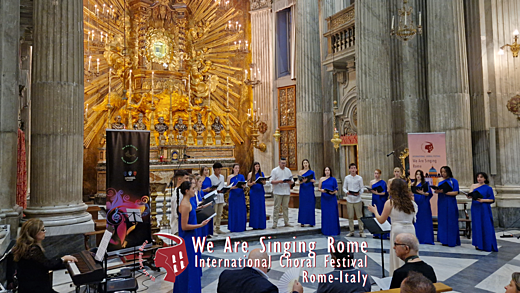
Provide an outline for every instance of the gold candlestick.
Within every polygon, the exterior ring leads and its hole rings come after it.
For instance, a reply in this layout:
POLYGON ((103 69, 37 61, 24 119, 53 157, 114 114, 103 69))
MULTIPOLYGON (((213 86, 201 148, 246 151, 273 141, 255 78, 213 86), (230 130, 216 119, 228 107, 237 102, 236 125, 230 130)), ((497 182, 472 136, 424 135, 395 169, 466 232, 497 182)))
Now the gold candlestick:
MULTIPOLYGON (((150 119, 150 146, 156 146, 156 140, 154 132, 155 128, 154 127, 155 120, 154 119, 154 115, 155 107, 152 103, 150 119)), ((152 102, 153 100, 153 94, 152 96, 152 102)))
POLYGON ((188 126, 187 145, 191 146, 195 144, 194 139, 192 133, 193 131, 191 118, 192 116, 191 114, 193 110, 192 109, 190 106, 187 111, 188 111, 188 126))
POLYGON ((213 145, 213 137, 211 131, 211 120, 210 118, 211 110, 212 109, 208 108, 207 113, 207 123, 206 128, 207 132, 206 137, 206 145, 209 146, 213 145))
POLYGON ((226 132, 224 139, 224 144, 227 145, 232 145, 232 141, 230 135, 230 120, 229 115, 230 111, 229 107, 225 109, 226 113, 226 117, 227 121, 226 126, 225 128, 226 132))

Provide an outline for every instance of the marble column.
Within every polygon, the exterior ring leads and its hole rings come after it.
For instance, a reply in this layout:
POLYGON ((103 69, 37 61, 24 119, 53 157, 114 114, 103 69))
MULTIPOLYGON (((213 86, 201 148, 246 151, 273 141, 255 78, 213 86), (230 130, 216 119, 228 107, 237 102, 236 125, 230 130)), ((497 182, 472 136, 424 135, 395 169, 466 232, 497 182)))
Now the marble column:
MULTIPOLYGON (((18 66, 19 54, 19 39, 20 5, 19 0, 8 0, 6 1, 0 1, 0 106, 0 197, 0 224, 11 224, 11 235, 15 238, 18 225, 18 215, 13 209, 16 203, 17 159, 18 103, 19 105, 18 90, 18 78, 19 70, 18 66)), ((4 238, 7 234, 0 230, 0 239, 4 238)))
POLYGON ((256 103, 256 107, 260 109, 261 114, 260 119, 267 124, 267 132, 259 136, 259 143, 265 143, 267 147, 266 153, 254 148, 254 159, 259 162, 265 174, 274 168, 273 160, 275 145, 275 141, 272 135, 276 129, 273 119, 274 112, 272 99, 273 63, 272 26, 270 2, 258 0, 251 0, 251 39, 252 61, 260 71, 260 77, 261 83, 253 88, 253 99, 256 103))
POLYGON ((464 15, 463 0, 454 0, 450 1, 427 1, 427 13, 426 17, 428 52, 428 83, 431 132, 446 132, 447 163, 451 168, 456 179, 458 179, 461 186, 468 186, 473 183, 472 174, 472 152, 469 91, 466 45, 466 37, 464 23, 464 15))
MULTIPOLYGON (((407 133, 430 132, 429 109, 427 90, 427 79, 426 54, 427 50, 426 45, 426 36, 417 34, 414 39, 405 42, 392 37, 391 46, 391 54, 392 52, 390 75, 391 76, 393 125, 394 132, 393 137, 394 141, 393 148, 396 152, 401 152, 408 146, 407 137, 407 133)), ((416 24, 418 24, 418 15, 419 11, 425 11, 425 0, 411 0, 407 3, 413 8, 413 14, 409 17, 416 24)), ((391 7, 391 15, 395 17, 396 24, 398 21, 398 9, 402 8, 403 4, 403 0, 393 0, 391 7)), ((399 167, 400 163, 398 155, 394 155, 394 164, 399 167)))
POLYGON ((323 141, 323 106, 321 77, 320 40, 319 21, 319 12, 318 1, 310 0, 298 0, 295 6, 296 50, 295 54, 296 60, 295 64, 296 86, 296 114, 298 167, 303 159, 309 159, 314 170, 319 173, 324 168, 323 155, 324 151, 333 152, 332 143, 323 141))
MULTIPOLYGON (((520 30, 520 3, 516 0, 504 0, 500 1, 482 0, 478 3, 481 5, 480 11, 481 21, 485 22, 485 42, 486 54, 482 56, 487 62, 483 62, 484 72, 489 71, 484 76, 484 83, 489 85, 484 99, 483 108, 487 100, 490 108, 480 109, 480 113, 475 111, 474 119, 482 119, 481 112, 488 112, 489 126, 496 128, 496 140, 490 142, 490 148, 496 148, 496 157, 490 152, 490 163, 496 164, 496 173, 493 177, 496 190, 496 201, 500 227, 520 227, 520 184, 518 168, 520 161, 520 121, 517 116, 509 112, 506 105, 510 99, 520 93, 520 74, 518 57, 514 58, 509 48, 505 49, 504 55, 497 55, 500 47, 514 42, 513 37, 514 30, 520 30)), ((474 160, 476 167, 480 167, 481 161, 474 160)))
POLYGON ((45 224, 48 236, 83 233, 94 229, 90 214, 86 212, 87 206, 82 202, 83 128, 82 112, 83 108, 83 13, 81 1, 71 0, 56 1, 51 0, 34 0, 34 38, 32 90, 33 95, 31 117, 32 121, 31 174, 31 197, 29 205, 25 213, 28 218, 41 218, 45 224))
POLYGON ((373 176, 373 172, 376 168, 382 170, 384 179, 391 176, 393 167, 393 159, 385 155, 393 150, 392 125, 391 110, 392 106, 390 86, 390 38, 389 27, 392 19, 389 12, 390 4, 386 1, 369 0, 356 2, 355 6, 356 28, 356 69, 358 92, 358 135, 359 157, 359 173, 364 179, 366 185, 373 176))

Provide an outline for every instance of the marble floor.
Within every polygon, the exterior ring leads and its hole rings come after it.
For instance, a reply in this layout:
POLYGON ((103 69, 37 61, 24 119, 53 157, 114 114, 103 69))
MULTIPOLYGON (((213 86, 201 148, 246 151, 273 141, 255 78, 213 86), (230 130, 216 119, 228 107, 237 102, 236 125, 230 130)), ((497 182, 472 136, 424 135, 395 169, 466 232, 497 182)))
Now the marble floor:
MULTIPOLYGON (((439 281, 451 286, 455 292, 472 292, 476 293, 493 292, 505 292, 504 286, 510 281, 512 271, 520 272, 520 240, 516 238, 499 238, 504 233, 497 229, 497 237, 499 248, 499 253, 477 251, 471 244, 471 240, 461 237, 462 246, 452 248, 443 246, 437 242, 433 245, 420 245, 420 257, 433 267, 439 281)), ((331 271, 331 267, 325 267, 325 256, 328 255, 327 244, 330 239, 320 233, 320 210, 316 210, 316 224, 315 228, 307 227, 301 228, 297 223, 297 209, 290 209, 290 222, 294 227, 280 227, 284 220, 280 220, 278 230, 270 229, 273 221, 268 221, 266 230, 250 230, 240 233, 228 233, 211 239, 215 245, 214 253, 202 253, 202 259, 243 259, 247 257, 247 253, 240 252, 224 252, 225 237, 229 236, 232 241, 247 241, 249 245, 249 251, 255 248, 261 248, 259 237, 264 236, 272 238, 263 242, 268 247, 270 242, 275 241, 283 243, 296 242, 304 242, 308 250, 311 242, 315 242, 316 262, 314 267, 302 267, 302 275, 323 274, 331 271)), ((367 238, 353 237, 345 238, 348 231, 348 221, 341 219, 342 234, 333 238, 336 240, 351 241, 360 243, 365 241, 368 246, 366 253, 356 253, 355 258, 364 260, 366 255, 366 267, 362 268, 371 276, 382 277, 380 240, 372 238, 369 233, 367 238)), ((163 281, 165 272, 163 268, 160 272, 151 271, 156 278, 154 282, 140 271, 136 273, 139 284, 139 292, 171 292, 173 284, 163 281)), ((219 274, 226 268, 207 268, 203 269, 202 285, 202 292, 216 292, 219 274)), ((54 289, 59 292, 74 292, 70 278, 63 270, 54 272, 54 289)), ((281 267, 286 265, 286 261, 279 261, 283 253, 278 251, 270 253, 272 257, 272 269, 268 274, 271 279, 275 281, 279 279, 287 268, 281 267)), ((302 277, 301 281, 306 293, 316 292, 318 283, 312 283, 310 277, 307 282, 302 277)), ((385 275, 388 276, 388 263, 390 244, 388 240, 384 240, 385 275)), ((304 253, 292 253, 291 260, 308 260, 308 251, 304 253)), ((506 234, 520 235, 520 230, 507 230, 506 234)), ((378 292, 379 288, 371 278, 372 290, 378 292)), ((269 215, 272 211, 272 207, 268 206, 266 211, 269 215)), ((223 230, 227 232, 227 227, 223 226, 223 230)))

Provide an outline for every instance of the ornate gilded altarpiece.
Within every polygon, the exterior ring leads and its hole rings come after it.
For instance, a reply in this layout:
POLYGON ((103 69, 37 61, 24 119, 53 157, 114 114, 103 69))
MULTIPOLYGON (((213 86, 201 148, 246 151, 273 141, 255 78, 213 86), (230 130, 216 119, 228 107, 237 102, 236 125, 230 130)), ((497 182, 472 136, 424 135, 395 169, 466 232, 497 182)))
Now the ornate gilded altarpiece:
POLYGON ((252 150, 248 133, 244 124, 248 111, 252 106, 252 92, 244 82, 244 70, 249 68, 251 58, 248 45, 250 41, 249 20, 249 1, 231 0, 227 2, 216 0, 84 0, 84 129, 84 194, 99 193, 104 186, 104 133, 106 128, 121 129, 146 129, 151 131, 151 182, 168 182, 173 172, 181 164, 184 169, 196 170, 202 165, 211 165, 218 160, 228 165, 236 161, 246 170, 252 160, 252 150))
POLYGON ((281 134, 279 147, 280 151, 279 156, 287 159, 287 166, 292 170, 298 170, 297 149, 296 122, 296 110, 295 89, 295 85, 291 86, 278 88, 278 101, 279 117, 278 117, 280 133, 281 134))

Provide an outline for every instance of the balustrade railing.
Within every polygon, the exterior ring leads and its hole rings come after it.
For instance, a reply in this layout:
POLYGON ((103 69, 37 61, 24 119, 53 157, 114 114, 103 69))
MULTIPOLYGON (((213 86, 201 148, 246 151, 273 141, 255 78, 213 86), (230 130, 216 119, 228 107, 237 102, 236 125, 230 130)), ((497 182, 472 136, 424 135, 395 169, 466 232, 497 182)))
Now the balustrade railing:
POLYGON ((323 35, 328 38, 328 54, 337 53, 350 48, 354 48, 355 44, 355 22, 354 5, 352 5, 347 8, 327 18, 328 32, 323 35))

